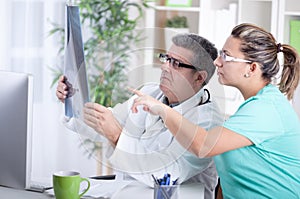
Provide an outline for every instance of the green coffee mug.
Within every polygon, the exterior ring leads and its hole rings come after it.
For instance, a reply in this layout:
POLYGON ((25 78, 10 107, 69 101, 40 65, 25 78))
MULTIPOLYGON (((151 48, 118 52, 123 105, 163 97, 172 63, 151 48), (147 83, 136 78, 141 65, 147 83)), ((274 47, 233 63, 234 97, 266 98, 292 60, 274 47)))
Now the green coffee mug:
POLYGON ((60 171, 53 174, 53 184, 54 192, 56 199, 79 199, 87 192, 90 187, 90 183, 88 179, 80 177, 80 173, 72 171, 60 171), (88 182, 87 183, 87 188, 81 193, 79 193, 81 181, 82 182, 84 181, 88 182))

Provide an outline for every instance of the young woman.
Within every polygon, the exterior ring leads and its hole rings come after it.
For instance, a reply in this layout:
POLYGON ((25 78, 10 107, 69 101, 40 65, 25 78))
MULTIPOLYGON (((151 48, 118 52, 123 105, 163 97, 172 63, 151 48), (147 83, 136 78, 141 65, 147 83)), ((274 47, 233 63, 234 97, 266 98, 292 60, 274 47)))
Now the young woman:
POLYGON ((242 94, 245 100, 240 106, 234 115, 224 122, 223 126, 216 127, 208 131, 201 127, 191 123, 178 113, 154 99, 138 91, 133 91, 138 95, 132 107, 132 112, 137 112, 137 106, 143 105, 145 110, 162 118, 165 124, 180 143, 188 149, 200 157, 214 157, 221 183, 223 198, 300 198, 300 124, 299 119, 289 102, 299 82, 300 72, 300 66, 299 57, 294 48, 288 45, 277 43, 272 35, 263 29, 251 24, 240 24, 233 29, 231 34, 226 41, 218 57, 215 61, 220 84, 236 87, 242 94), (278 59, 279 52, 284 54, 284 63, 281 69, 278 59), (278 87, 271 82, 281 72, 281 78, 278 87))

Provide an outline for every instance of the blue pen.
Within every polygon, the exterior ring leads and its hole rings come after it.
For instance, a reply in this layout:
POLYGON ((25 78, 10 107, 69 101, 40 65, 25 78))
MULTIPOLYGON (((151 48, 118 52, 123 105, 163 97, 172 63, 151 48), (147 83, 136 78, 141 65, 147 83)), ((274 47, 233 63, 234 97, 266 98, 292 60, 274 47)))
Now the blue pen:
POLYGON ((163 179, 158 179, 158 180, 159 185, 163 185, 162 184, 163 179))
POLYGON ((166 183, 165 184, 165 179, 163 179, 165 178, 161 179, 161 181, 160 185, 165 185, 166 183))
POLYGON ((179 178, 178 178, 173 181, 173 185, 176 185, 179 178))
POLYGON ((170 179, 171 175, 169 174, 165 174, 166 180, 166 185, 170 185, 170 179))
MULTIPOLYGON (((167 199, 169 198, 167 194, 163 188, 162 190, 159 186, 157 196, 158 199, 162 198, 161 196, 161 192, 163 194, 163 198, 167 199)), ((161 184, 159 181, 162 179, 157 179, 156 176, 155 178, 153 174, 151 175, 153 179, 155 184, 158 186, 162 185, 161 184)))

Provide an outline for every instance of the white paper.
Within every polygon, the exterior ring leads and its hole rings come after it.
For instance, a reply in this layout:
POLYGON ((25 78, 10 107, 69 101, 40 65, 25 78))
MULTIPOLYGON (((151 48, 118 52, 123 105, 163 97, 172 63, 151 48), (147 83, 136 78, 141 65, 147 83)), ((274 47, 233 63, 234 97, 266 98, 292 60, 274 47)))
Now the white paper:
MULTIPOLYGON (((89 179, 90 183, 90 188, 86 194, 84 194, 84 198, 110 198, 112 197, 121 191, 122 189, 134 181, 116 180, 97 180, 89 179)), ((52 189, 46 191, 46 194, 53 196, 54 196, 54 190, 52 189)), ((82 192, 86 187, 86 182, 82 182, 81 184, 81 188, 80 192, 82 192)))

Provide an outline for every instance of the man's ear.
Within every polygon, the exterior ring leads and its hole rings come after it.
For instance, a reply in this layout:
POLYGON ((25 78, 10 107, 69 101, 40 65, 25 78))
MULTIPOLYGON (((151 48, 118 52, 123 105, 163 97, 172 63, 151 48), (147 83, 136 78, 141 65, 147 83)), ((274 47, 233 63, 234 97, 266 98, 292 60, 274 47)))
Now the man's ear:
POLYGON ((195 82, 197 85, 202 87, 202 85, 206 80, 208 75, 206 71, 202 70, 203 71, 197 71, 195 74, 195 82))

